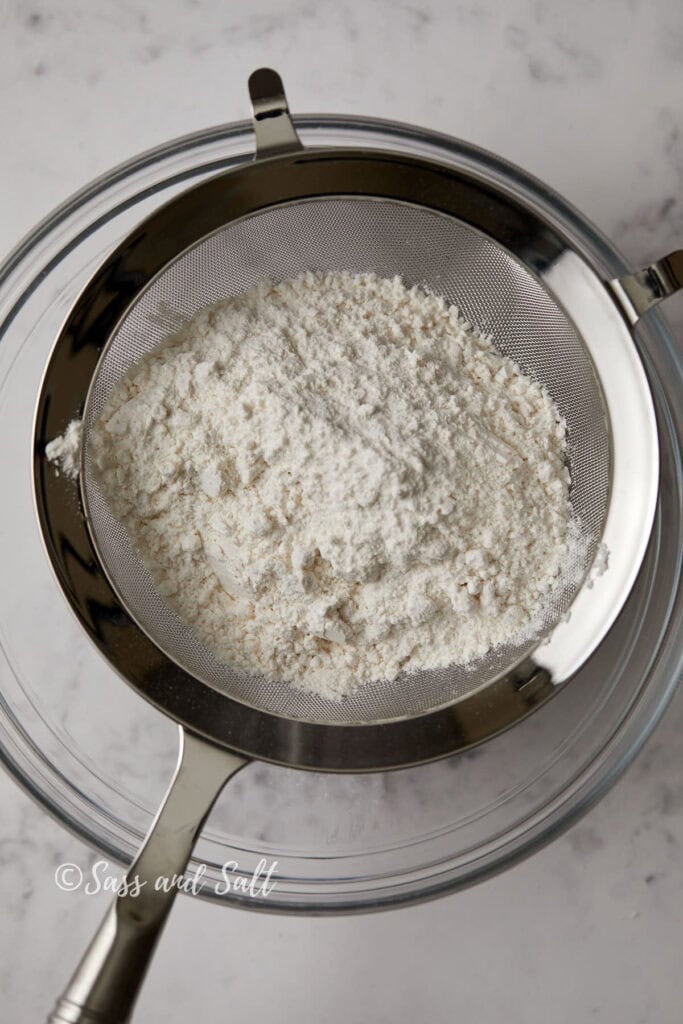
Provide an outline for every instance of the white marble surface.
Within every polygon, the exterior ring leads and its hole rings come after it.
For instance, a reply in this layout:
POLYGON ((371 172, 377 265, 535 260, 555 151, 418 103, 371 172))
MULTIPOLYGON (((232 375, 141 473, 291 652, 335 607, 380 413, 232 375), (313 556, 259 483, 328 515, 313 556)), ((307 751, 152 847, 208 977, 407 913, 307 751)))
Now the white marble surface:
MULTIPOLYGON (((270 63, 282 72, 294 110, 366 113, 410 121, 467 138, 523 165, 578 205, 638 264, 683 243, 683 12, 676 0, 581 2, 357 2, 140 2, 0 0, 0 251, 5 252, 52 206, 89 179, 138 151, 198 127, 246 116, 245 79, 252 67, 270 63)), ((564 837, 517 868, 473 890, 423 906, 380 915, 338 919, 297 919, 233 912, 186 898, 179 900, 149 976, 136 1019, 154 1024, 179 1024, 195 1017, 207 1022, 311 1020, 324 1024, 470 1020, 479 1024, 598 1021, 632 1024, 676 1024, 683 999, 680 959, 683 910, 683 778, 680 771, 683 695, 678 695, 656 734, 617 788, 564 837)), ((54 866, 64 860, 87 864, 89 853, 0 773, 0 1018, 10 1024, 41 1020, 68 975, 104 908, 105 900, 58 892, 53 881, 54 866)), ((670 320, 683 330, 683 296, 667 305, 670 320)))

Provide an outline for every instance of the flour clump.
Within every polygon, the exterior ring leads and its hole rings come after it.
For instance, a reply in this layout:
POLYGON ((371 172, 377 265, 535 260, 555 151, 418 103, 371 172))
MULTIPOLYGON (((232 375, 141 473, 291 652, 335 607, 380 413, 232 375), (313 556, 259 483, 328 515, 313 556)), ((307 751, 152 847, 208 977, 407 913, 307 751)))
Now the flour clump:
POLYGON ((78 478, 80 467, 80 457, 82 434, 82 425, 80 419, 72 419, 64 433, 47 444, 45 449, 45 453, 48 460, 56 465, 58 472, 62 473, 69 479, 74 480, 78 478))
POLYGON ((189 324, 139 361, 117 385, 89 437, 89 456, 99 487, 167 600, 222 661, 337 699, 369 680, 470 661, 533 630, 559 576, 572 534, 565 426, 550 395, 441 298, 374 274, 311 273, 279 284, 268 283, 200 312, 189 324))

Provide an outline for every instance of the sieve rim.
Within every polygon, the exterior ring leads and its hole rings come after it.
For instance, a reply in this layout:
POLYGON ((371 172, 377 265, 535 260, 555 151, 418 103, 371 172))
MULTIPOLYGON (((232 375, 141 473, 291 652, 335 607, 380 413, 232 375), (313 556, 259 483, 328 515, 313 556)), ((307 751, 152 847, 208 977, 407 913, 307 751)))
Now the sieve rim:
MULTIPOLYGON (((358 744, 359 749, 354 752, 357 760, 349 758, 348 741, 345 741, 347 749, 343 753, 343 765, 338 758, 339 750, 335 755, 335 748, 338 744, 331 742, 329 736, 325 738, 326 749, 322 754, 322 766, 334 770, 354 771, 379 769, 417 763, 439 757, 478 742, 511 725, 541 703, 556 691, 550 680, 550 673, 530 660, 524 666, 524 679, 518 674, 508 672, 454 703, 450 702, 441 708, 431 709, 417 716, 423 720, 421 724, 429 723, 428 731, 430 735, 421 737, 420 752, 406 758, 406 750, 415 746, 415 742, 400 750, 401 757, 397 757, 398 749, 402 744, 398 733, 406 731, 403 727, 407 724, 413 725, 416 721, 416 716, 411 714, 405 718, 395 717, 386 722, 354 723, 331 722, 327 723, 309 722, 289 719, 269 710, 251 709, 258 718, 279 719, 289 728, 294 721, 297 726, 310 732, 308 743, 310 749, 304 752, 300 749, 306 744, 300 744, 296 754, 299 760, 292 761, 290 756, 283 757, 278 751, 281 744, 273 741, 278 738, 271 734, 269 743, 265 744, 265 752, 261 743, 255 756, 284 763, 295 763, 301 767, 320 767, 318 743, 312 734, 321 730, 326 733, 330 730, 347 733, 357 733, 358 729, 364 733, 366 741, 358 744), (482 729, 481 722, 477 722, 481 712, 472 706, 478 697, 482 698, 481 704, 490 707, 493 703, 501 716, 493 728, 482 729), (378 733, 373 739, 383 743, 383 750, 380 755, 368 745, 367 739, 374 730, 378 733), (394 735, 389 743, 383 742, 388 738, 380 733, 388 731, 394 735), (462 714, 466 704, 470 705, 468 715, 462 714)), ((229 723, 220 722, 220 728, 216 730, 211 723, 207 723, 194 705, 198 694, 176 694, 171 696, 176 679, 169 680, 164 684, 168 689, 168 693, 164 694, 159 690, 158 682, 146 675, 146 687, 130 679, 128 672, 122 672, 115 659, 113 665, 136 689, 141 690, 144 696, 179 720, 212 739, 216 739, 219 733, 219 741, 248 754, 254 754, 254 749, 245 749, 238 740, 241 729, 231 727, 229 723)), ((54 350, 46 376, 47 381, 61 342, 68 341, 77 310, 87 311, 88 297, 92 298, 96 296, 99 283, 108 268, 117 267, 117 260, 124 250, 129 254, 131 246, 131 241, 141 237, 147 221, 143 225, 119 246, 85 289, 75 308, 61 333, 54 350)), ((105 603, 109 615, 123 616, 128 619, 128 626, 140 632, 144 632, 132 618, 130 612, 118 599, 116 588, 112 587, 106 564, 99 556, 98 546, 93 544, 92 532, 86 502, 86 530, 90 544, 91 552, 95 557, 91 564, 96 567, 101 577, 100 582, 106 581, 110 591, 109 599, 116 598, 105 603)), ((185 680, 190 679, 200 687, 204 700, 208 689, 218 699, 225 713, 219 717, 232 718, 235 714, 235 707, 247 708, 243 702, 211 688, 205 683, 186 673, 165 654, 145 633, 145 639, 165 661, 167 671, 172 664, 185 680)), ((471 182, 472 178, 432 161, 425 161, 411 158, 409 163, 432 171, 436 168, 438 174, 445 174, 456 179, 464 178, 471 182)), ((319 159, 321 150, 313 150, 303 154, 297 154, 294 158, 290 156, 271 158, 267 161, 259 161, 259 164, 265 163, 283 165, 295 163, 300 164, 303 158, 308 161, 319 159)), ((40 496, 38 503, 41 526, 45 535, 43 518, 46 511, 46 505, 42 499, 45 497, 46 483, 44 471, 41 477, 41 466, 36 465, 36 493, 40 496)), ((328 160, 330 155, 339 156, 340 152, 347 161, 350 153, 360 156, 365 163, 375 155, 375 151, 363 150, 341 150, 331 147, 323 152, 322 159, 328 160)), ((537 272, 547 263, 542 258, 543 254, 538 254, 539 263, 535 268, 506 247, 507 252, 521 264, 526 273, 533 273, 535 278, 545 288, 537 272)), ((102 638, 98 632, 103 625, 100 618, 96 623, 92 621, 84 623, 91 635, 95 634, 96 641, 110 661, 112 652, 107 643, 102 644, 102 638)), ((151 282, 149 280, 140 286, 134 296, 127 301, 119 319, 123 319, 131 305, 151 282)), ((150 651, 146 650, 144 657, 149 660, 148 668, 152 670, 152 674, 159 669, 158 658, 154 657, 150 658, 150 651)), ((76 600, 76 612, 82 611, 82 606, 78 608, 86 594, 77 595, 67 589, 67 596, 76 600)), ((426 207, 434 212, 454 216, 451 212, 420 201, 419 206, 426 207)), ((42 439, 49 438, 49 428, 39 415, 36 421, 38 437, 38 423, 42 424, 42 439)), ((363 199, 374 198, 380 201, 390 200, 395 197, 383 195, 370 196, 364 191, 362 195, 363 199)), ((244 217, 273 205, 283 205, 279 203, 259 204, 244 217)), ((186 197, 188 193, 184 194, 164 207, 162 211, 175 205, 186 197)), ((106 344, 109 344, 114 331, 110 322, 106 334, 106 344)), ((327 190, 322 194, 327 198, 338 197, 340 193, 327 190)), ((563 251, 563 239, 551 239, 558 247, 558 251, 563 251)), ((400 163, 405 164, 407 158, 402 154, 392 154, 400 163)), ((380 151, 384 164, 392 155, 384 151, 380 151)), ((102 345, 97 351, 97 365, 102 357, 104 349, 102 345)), ((541 221, 544 232, 544 240, 548 242, 547 225, 541 221)), ((527 208, 520 208, 527 219, 532 216, 527 208)), ((162 273, 169 265, 164 261, 157 272, 162 273)), ((134 638, 130 631, 125 644, 130 645, 134 638)), ((90 373, 88 391, 96 374, 90 373)), ((559 305, 554 292, 551 292, 552 301, 559 305)), ((176 250, 175 260, 181 258, 183 254, 176 250)), ((46 382, 44 380, 41 402, 44 397, 46 382)), ((213 186, 217 179, 213 178, 207 184, 213 186)), ((613 302, 611 302, 613 312, 619 314, 613 302)), ((194 192, 205 187, 201 185, 190 191, 194 192)), ((357 193, 350 193, 351 198, 359 198, 357 193)), ((487 190, 494 191, 493 187, 487 183, 487 190)), ((563 310, 572 324, 573 318, 563 310)), ((35 450, 43 452, 40 443, 35 450)), ((148 220, 153 220, 158 216, 157 212, 148 220)), ((604 282, 598 281, 599 286, 604 289, 604 282)), ((230 171, 226 173, 232 177, 236 172, 230 171)), ((490 239, 491 233, 481 231, 490 239)), ((58 573, 59 578, 63 586, 63 577, 58 573)), ((620 326, 625 327, 619 315, 620 326)), ((253 169, 258 165, 252 164, 249 169, 253 169)), ((469 227, 473 227, 469 221, 465 221, 469 227)), ((220 230, 224 222, 215 229, 220 230)), ((71 336, 72 347, 75 338, 71 336)), ((191 245, 197 244, 199 237, 191 245)), ((82 621, 84 615, 78 614, 82 621)), ((226 178, 222 174, 219 178, 226 178)), ((563 681, 556 678, 556 682, 563 681)), ((143 653, 141 647, 139 653, 143 653)))

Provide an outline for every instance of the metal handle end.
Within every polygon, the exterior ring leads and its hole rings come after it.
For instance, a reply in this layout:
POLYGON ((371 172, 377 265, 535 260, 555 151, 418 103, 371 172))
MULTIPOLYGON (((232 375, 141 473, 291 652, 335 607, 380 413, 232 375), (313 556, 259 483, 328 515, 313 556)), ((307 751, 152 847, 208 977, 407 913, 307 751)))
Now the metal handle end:
POLYGON ((104 1016, 100 1013, 91 1011, 76 1004, 70 1000, 62 997, 56 1005, 52 1013, 48 1019, 47 1024, 127 1024, 123 1018, 117 1017, 104 1016))

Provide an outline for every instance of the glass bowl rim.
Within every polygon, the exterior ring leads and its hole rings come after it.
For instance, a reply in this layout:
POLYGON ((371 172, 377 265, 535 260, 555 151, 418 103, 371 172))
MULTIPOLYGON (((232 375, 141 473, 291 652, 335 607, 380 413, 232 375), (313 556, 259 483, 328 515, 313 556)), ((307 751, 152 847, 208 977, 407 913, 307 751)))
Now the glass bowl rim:
MULTIPOLYGON (((525 858, 573 823, 601 798, 631 762, 654 728, 674 692, 683 667, 683 647, 675 665, 676 640, 671 632, 683 633, 683 595, 679 589, 668 606, 666 644, 659 643, 638 696, 607 743, 577 777, 570 795, 565 787, 560 805, 538 825, 528 827, 522 840, 516 839, 486 857, 462 879, 446 879, 413 892, 389 894, 375 901, 364 898, 342 904, 263 906, 233 898, 232 904, 258 909, 319 913, 376 909, 427 900, 481 880, 525 858), (665 653, 671 665, 653 668, 651 664, 665 653), (657 689, 651 681, 655 671, 666 672, 657 689), (609 747, 610 753, 596 769, 595 764, 609 747)), ((508 187, 518 188, 551 213, 576 237, 579 248, 612 277, 631 270, 612 244, 580 213, 546 185, 492 153, 443 134, 388 120, 340 115, 302 115, 294 118, 297 127, 305 136, 316 131, 361 135, 399 145, 423 145, 503 180, 508 187)), ((203 147, 226 141, 251 143, 252 123, 242 121, 190 133, 134 156, 84 186, 44 218, 14 248, 0 267, 0 290, 34 250, 91 200, 141 171, 187 151, 201 152, 203 147)), ((26 791, 77 837, 118 862, 125 862, 129 856, 99 832, 87 827, 76 815, 50 797, 51 780, 28 774, 9 748, 16 738, 8 734, 8 745, 0 737, 0 759, 26 791)), ((658 312, 650 313, 642 331, 667 348, 681 372, 681 359, 673 338, 658 312)), ((677 452, 675 470, 681 491, 680 436, 668 407, 660 410, 677 452)), ((0 693, 0 706, 22 740, 42 759, 42 754, 22 727, 0 693)), ((5 319, 5 327, 36 282, 33 277, 5 319)), ((39 273, 43 276, 63 254, 62 249, 39 273)), ((230 164, 227 158, 215 162, 217 169, 230 164)), ((234 158, 241 161, 251 155, 250 149, 234 158)))

